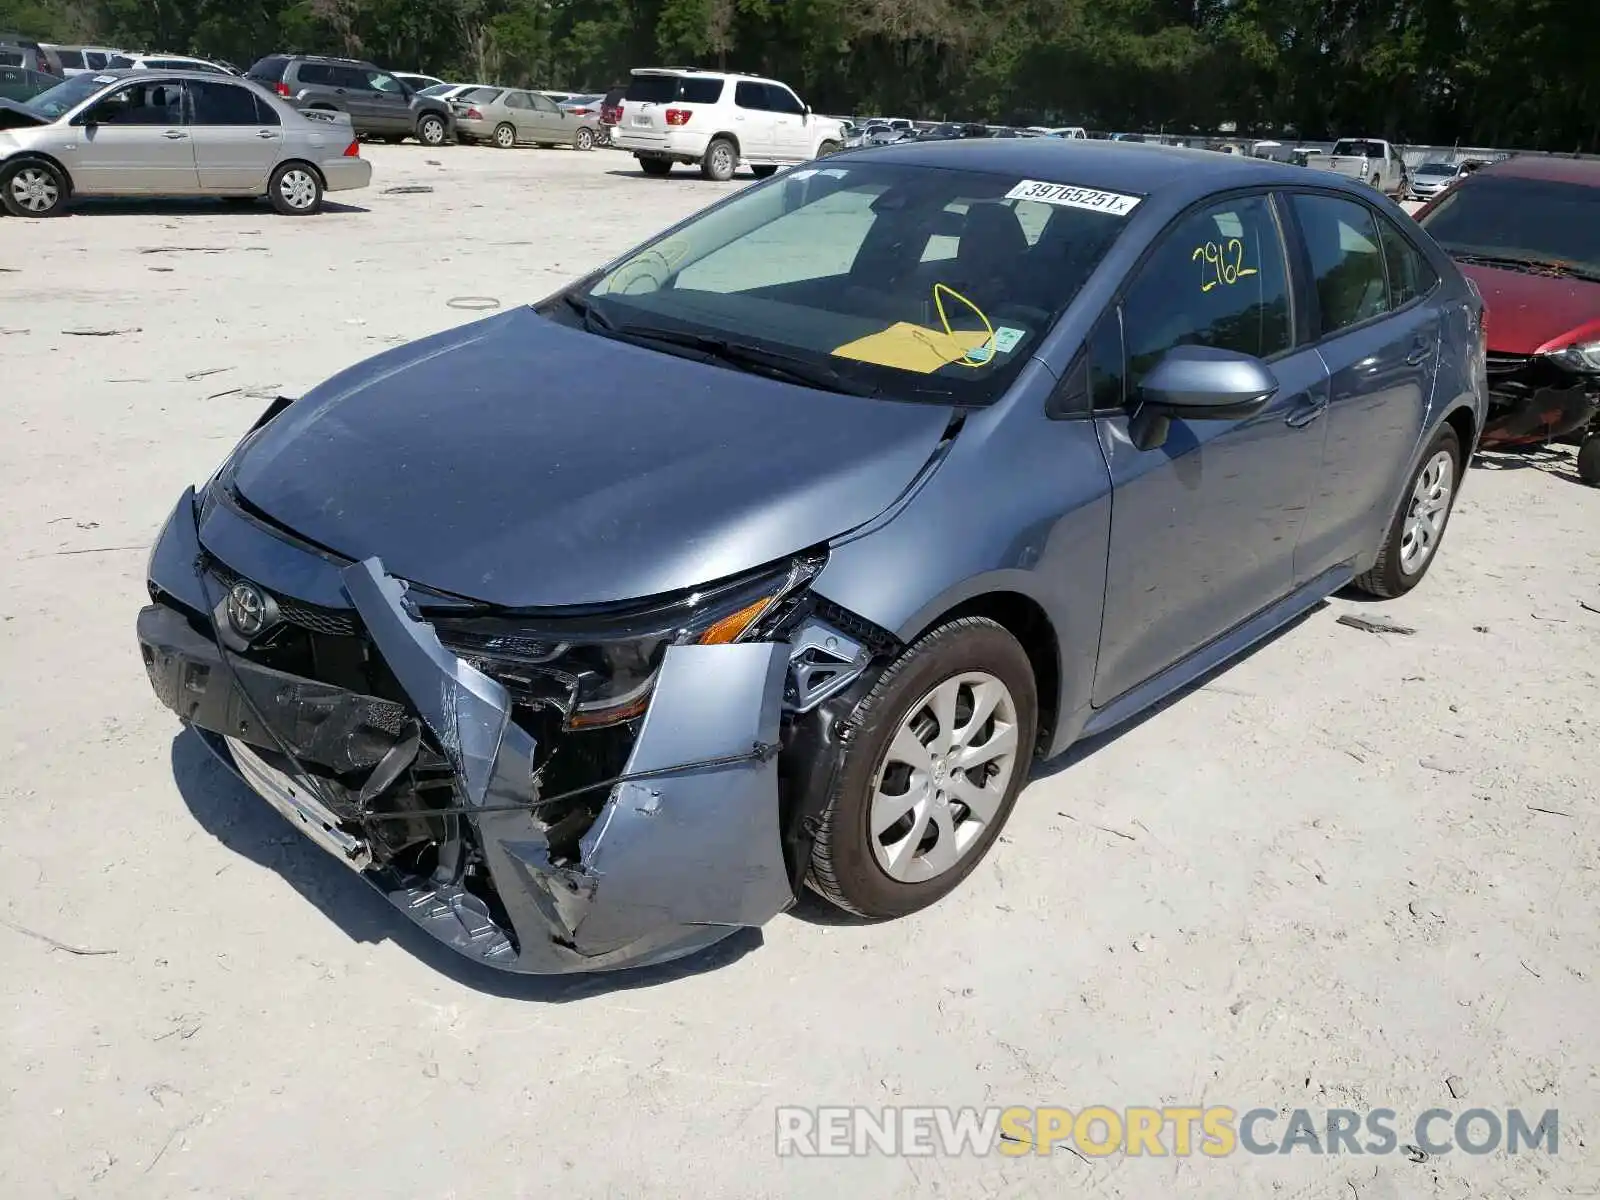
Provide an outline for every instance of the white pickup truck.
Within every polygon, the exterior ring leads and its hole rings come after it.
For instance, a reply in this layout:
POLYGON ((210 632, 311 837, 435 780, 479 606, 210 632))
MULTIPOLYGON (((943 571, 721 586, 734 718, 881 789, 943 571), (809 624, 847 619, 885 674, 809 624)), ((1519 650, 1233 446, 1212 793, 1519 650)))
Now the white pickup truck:
POLYGON ((1313 157, 1306 165, 1316 168, 1330 170, 1369 184, 1375 189, 1390 195, 1402 195, 1407 185, 1407 171, 1399 151, 1387 140, 1371 138, 1350 138, 1337 141, 1329 155, 1313 157))

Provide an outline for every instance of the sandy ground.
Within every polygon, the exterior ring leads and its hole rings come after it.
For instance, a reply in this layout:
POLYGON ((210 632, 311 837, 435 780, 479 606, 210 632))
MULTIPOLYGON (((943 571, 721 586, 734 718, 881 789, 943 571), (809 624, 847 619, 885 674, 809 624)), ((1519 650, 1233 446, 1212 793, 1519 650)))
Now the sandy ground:
POLYGON ((691 964, 630 976, 547 982, 484 973, 440 951, 210 762, 151 695, 132 640, 146 548, 182 487, 203 478, 272 394, 293 394, 389 344, 471 319, 452 298, 529 301, 728 189, 690 177, 647 181, 618 153, 375 148, 376 186, 313 221, 176 203, 116 203, 51 222, 0 221, 0 667, 0 1129, 0 1193, 9 1196, 370 1196, 765 1195, 1395 1198, 1596 1194, 1599 890, 1595 789, 1600 611, 1600 492, 1576 485, 1568 454, 1507 461, 1472 474, 1435 572, 1416 593, 1383 609, 1416 636, 1374 635, 1334 623, 1356 603, 1338 598, 1231 670, 1115 739, 1038 772, 998 849, 958 894, 917 918, 873 928, 837 923, 812 904, 691 964), (778 1160, 773 1151, 777 1104, 1390 1107, 1406 1122, 1430 1107, 1560 1108, 1560 1156, 1321 1157, 778 1160), (15 926, 102 954, 67 953, 15 926))

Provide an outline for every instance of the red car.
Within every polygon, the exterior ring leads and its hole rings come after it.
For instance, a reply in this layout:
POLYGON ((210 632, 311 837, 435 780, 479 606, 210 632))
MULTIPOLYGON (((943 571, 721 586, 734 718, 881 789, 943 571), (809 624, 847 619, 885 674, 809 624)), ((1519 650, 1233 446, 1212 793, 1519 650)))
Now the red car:
MULTIPOLYGON (((1551 157, 1519 156, 1479 169, 1418 211, 1415 218, 1457 262, 1482 294, 1487 310, 1487 370, 1491 394, 1491 412, 1480 442, 1485 447, 1537 444, 1590 431, 1600 402, 1600 162, 1551 157)), ((1600 437, 1590 433, 1580 450, 1579 469, 1586 482, 1600 483, 1600 437)))

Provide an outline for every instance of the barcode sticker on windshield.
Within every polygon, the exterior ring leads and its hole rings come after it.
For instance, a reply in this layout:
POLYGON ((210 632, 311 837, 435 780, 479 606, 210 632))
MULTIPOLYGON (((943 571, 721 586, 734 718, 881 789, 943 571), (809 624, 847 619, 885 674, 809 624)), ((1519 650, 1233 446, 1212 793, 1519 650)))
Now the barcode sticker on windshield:
POLYGON ((1105 212, 1117 216, 1124 216, 1133 211, 1141 201, 1140 197, 1063 184, 1029 180, 1022 180, 1005 195, 1007 199, 1026 200, 1082 209, 1105 212))

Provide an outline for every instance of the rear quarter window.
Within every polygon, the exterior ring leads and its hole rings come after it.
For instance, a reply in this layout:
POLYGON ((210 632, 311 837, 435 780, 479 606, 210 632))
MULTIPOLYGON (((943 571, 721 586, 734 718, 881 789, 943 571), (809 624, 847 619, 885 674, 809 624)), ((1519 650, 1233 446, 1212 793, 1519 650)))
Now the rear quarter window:
POLYGON ((57 52, 62 67, 73 69, 85 67, 84 54, 80 51, 62 49, 57 52))
POLYGON ((679 98, 685 102, 712 104, 719 101, 723 90, 724 81, 720 79, 684 78, 679 98))
POLYGON ((250 67, 246 74, 251 78, 274 82, 280 81, 283 77, 288 63, 287 58, 277 57, 268 57, 260 60, 250 67))

